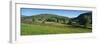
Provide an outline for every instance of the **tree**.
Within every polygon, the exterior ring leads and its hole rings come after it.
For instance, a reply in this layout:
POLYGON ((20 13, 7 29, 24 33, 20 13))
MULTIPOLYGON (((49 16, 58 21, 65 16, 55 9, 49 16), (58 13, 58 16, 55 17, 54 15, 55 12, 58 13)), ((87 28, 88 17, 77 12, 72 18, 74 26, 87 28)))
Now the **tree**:
POLYGON ((70 18, 67 24, 70 25, 72 24, 72 22, 70 18))
POLYGON ((66 19, 64 17, 63 22, 65 25, 66 23, 66 19))
POLYGON ((85 28, 87 28, 89 24, 89 17, 88 16, 84 16, 83 21, 84 19, 84 23, 83 23, 85 28))
POLYGON ((44 25, 47 19, 45 19, 42 21, 42 22, 44 25))
POLYGON ((59 19, 57 17, 57 23, 59 23, 59 19))
POLYGON ((32 16, 32 22, 35 22, 36 20, 34 16, 32 16))
POLYGON ((56 18, 47 18, 46 22, 47 21, 52 22, 56 22, 56 18))

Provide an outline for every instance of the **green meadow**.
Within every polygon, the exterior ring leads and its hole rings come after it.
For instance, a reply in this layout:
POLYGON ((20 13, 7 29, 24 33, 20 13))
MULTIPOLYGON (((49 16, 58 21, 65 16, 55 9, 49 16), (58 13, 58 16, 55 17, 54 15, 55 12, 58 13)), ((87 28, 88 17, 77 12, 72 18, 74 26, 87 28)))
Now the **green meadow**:
POLYGON ((21 35, 39 35, 43 34, 41 35, 46 34, 62 34, 75 33, 85 33, 92 32, 92 29, 84 28, 78 27, 74 27, 70 25, 61 24, 57 23, 53 23, 39 24, 30 24, 22 23, 21 26, 21 35))

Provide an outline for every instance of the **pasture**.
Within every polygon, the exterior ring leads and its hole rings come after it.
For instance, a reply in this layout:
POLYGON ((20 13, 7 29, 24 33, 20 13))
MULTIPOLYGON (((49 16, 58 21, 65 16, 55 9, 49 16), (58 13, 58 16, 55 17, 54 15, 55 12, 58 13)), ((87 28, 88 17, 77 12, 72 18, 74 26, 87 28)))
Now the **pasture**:
POLYGON ((38 35, 51 34, 62 34, 75 33, 85 33, 92 32, 92 29, 85 28, 70 26, 72 25, 63 24, 51 22, 47 22, 44 24, 33 24, 21 23, 21 35, 38 35))

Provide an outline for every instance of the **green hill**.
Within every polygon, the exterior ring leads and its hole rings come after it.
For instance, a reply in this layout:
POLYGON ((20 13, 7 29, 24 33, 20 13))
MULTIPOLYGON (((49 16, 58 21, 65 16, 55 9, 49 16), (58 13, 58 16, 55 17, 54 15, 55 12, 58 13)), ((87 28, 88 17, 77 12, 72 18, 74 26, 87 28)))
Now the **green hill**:
POLYGON ((43 23, 44 21, 47 22, 52 22, 63 23, 67 23, 69 18, 64 16, 61 16, 53 14, 37 14, 39 15, 26 16, 22 16, 21 19, 22 22, 36 22, 34 23, 39 22, 43 23))
POLYGON ((78 16, 78 17, 70 19, 69 24, 76 24, 76 26, 80 26, 87 27, 91 27, 92 29, 92 12, 86 12, 88 13, 83 13, 78 16))

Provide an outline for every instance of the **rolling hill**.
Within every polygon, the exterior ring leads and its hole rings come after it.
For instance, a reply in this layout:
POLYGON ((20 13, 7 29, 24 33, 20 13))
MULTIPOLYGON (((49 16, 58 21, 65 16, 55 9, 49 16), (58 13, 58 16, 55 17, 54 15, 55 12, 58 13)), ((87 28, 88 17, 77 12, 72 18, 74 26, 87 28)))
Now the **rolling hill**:
POLYGON ((34 20, 37 21, 44 21, 45 20, 49 22, 57 22, 62 23, 66 21, 68 21, 69 18, 64 16, 61 16, 53 14, 38 14, 38 15, 26 16, 21 15, 21 20, 22 22, 26 21, 24 22, 28 21, 32 21, 34 20))

